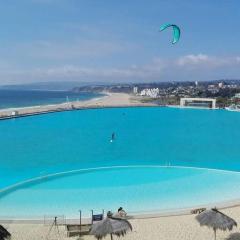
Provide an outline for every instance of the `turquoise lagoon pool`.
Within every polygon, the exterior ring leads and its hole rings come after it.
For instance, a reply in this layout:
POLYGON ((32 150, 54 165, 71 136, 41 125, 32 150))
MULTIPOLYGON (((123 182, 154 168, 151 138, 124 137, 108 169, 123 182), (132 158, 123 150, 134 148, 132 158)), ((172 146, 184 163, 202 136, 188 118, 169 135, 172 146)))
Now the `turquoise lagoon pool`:
POLYGON ((240 114, 235 112, 186 109, 162 108, 119 108, 90 110, 66 112, 9 120, 0 122, 0 146, 1 150, 0 165, 1 182, 0 207, 2 216, 28 217, 49 214, 64 214, 68 216, 77 216, 78 209, 84 209, 87 215, 90 209, 109 209, 114 210, 121 205, 131 212, 147 212, 171 210, 240 199, 239 183, 240 177, 240 144, 238 130, 240 123, 240 114), (22 185, 5 192, 3 190, 19 182, 39 176, 43 176, 42 180, 22 185), (46 179, 45 175, 74 170, 94 168, 95 170, 72 173, 46 179), (116 140, 110 144, 111 133, 116 133, 116 140), (209 170, 209 169, 229 170, 225 171, 209 170), (118 168, 113 166, 129 166, 118 168), (181 168, 186 166, 191 168, 181 168))

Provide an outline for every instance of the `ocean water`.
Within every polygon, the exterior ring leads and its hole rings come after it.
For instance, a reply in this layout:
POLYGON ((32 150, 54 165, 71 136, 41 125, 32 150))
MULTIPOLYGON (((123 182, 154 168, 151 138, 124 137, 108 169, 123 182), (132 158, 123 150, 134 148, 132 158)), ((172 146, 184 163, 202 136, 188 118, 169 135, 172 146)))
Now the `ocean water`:
MULTIPOLYGON (((1 177, 0 188, 3 189, 13 184, 32 178, 65 171, 88 168, 120 166, 150 165, 159 166, 186 166, 196 168, 205 168, 236 171, 236 173, 212 172, 205 170, 199 174, 195 170, 182 172, 182 169, 162 171, 158 173, 154 172, 147 173, 135 170, 143 180, 142 183, 138 178, 134 184, 141 193, 145 185, 150 197, 154 186, 163 187, 167 193, 165 197, 160 193, 154 201, 159 202, 159 207, 153 204, 153 208, 178 208, 207 203, 212 203, 221 200, 232 200, 240 197, 238 174, 240 167, 240 145, 238 129, 240 122, 240 113, 220 110, 180 109, 155 107, 145 108, 122 108, 100 109, 65 112, 0 121, 0 173, 1 177), (209 191, 209 185, 213 180, 212 197, 204 198, 209 191), (168 188, 173 189, 179 184, 180 191, 176 189, 175 193, 168 194, 168 188), (185 190, 182 186, 189 186, 188 194, 183 198, 185 190), (116 138, 111 144, 110 140, 113 132, 115 132, 116 138), (202 197, 195 198, 197 192, 202 192, 202 197), (154 176, 149 184, 148 179, 152 174, 154 176), (169 201, 170 205, 166 205, 163 201, 169 201), (170 174, 171 178, 166 178, 166 174, 170 174), (196 177, 191 181, 193 173, 196 177), (198 186, 198 181, 203 183, 198 186), (177 197, 178 201, 172 201, 177 197), (194 196, 189 193, 193 192, 194 196), (192 181, 192 185, 188 182, 192 181)), ((103 200, 111 196, 110 191, 104 195, 100 193, 114 188, 111 183, 115 177, 120 185, 116 189, 115 195, 123 193, 128 187, 132 186, 131 179, 132 169, 128 171, 116 171, 108 176, 109 172, 102 171, 95 174, 77 174, 68 178, 54 178, 55 184, 59 186, 49 195, 50 197, 53 192, 62 194, 68 189, 77 194, 84 190, 84 186, 88 186, 90 192, 85 195, 90 197, 89 204, 97 208, 103 205, 103 200), (92 204, 98 197, 102 199, 99 203, 92 204), (94 179, 90 188, 86 183, 94 179), (100 184, 97 191, 94 184, 100 184), (97 179, 106 179, 98 183, 97 179), (62 184, 66 179, 66 185, 62 184), (80 185, 74 185, 76 181, 80 185), (103 181, 106 185, 101 185, 103 181)), ((44 180, 40 183, 21 187, 5 195, 0 196, 0 206, 8 207, 19 206, 30 191, 39 190, 44 196, 48 191, 48 183, 44 180)), ((150 200, 146 197, 146 201, 136 207, 130 207, 130 211, 151 210, 145 206, 150 200)), ((69 201, 64 197, 62 202, 56 204, 66 210, 69 201)), ((135 196, 128 199, 131 206, 139 199, 135 196)), ((121 201, 116 203, 115 198, 110 199, 113 204, 108 206, 116 207, 115 203, 121 205, 121 201)), ((44 206, 52 206, 55 202, 50 202, 51 197, 44 206)), ((127 205, 126 198, 123 202, 127 205)), ((87 203, 81 205, 87 207, 87 203)))
POLYGON ((79 100, 80 101, 87 100, 101 96, 102 96, 102 94, 94 93, 89 93, 85 92, 81 93, 77 93, 69 91, 50 91, 28 90, 1 90, 0 88, 0 109, 16 107, 38 106, 39 105, 51 104, 62 103, 67 101, 67 99, 70 101, 75 101, 79 100))

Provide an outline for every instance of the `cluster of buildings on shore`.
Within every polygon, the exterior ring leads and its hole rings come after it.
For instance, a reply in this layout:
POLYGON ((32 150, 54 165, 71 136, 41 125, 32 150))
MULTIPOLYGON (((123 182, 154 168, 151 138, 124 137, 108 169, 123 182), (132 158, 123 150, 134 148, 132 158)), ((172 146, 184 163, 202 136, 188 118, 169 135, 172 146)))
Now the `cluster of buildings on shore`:
POLYGON ((143 89, 139 94, 142 96, 148 96, 152 98, 157 98, 159 95, 159 91, 160 93, 159 88, 154 88, 150 89, 146 88, 148 89, 143 89))
POLYGON ((162 102, 162 104, 166 104, 181 105, 187 104, 195 106, 212 106, 214 109, 216 106, 220 107, 224 107, 234 104, 240 103, 240 85, 238 84, 219 82, 215 83, 203 84, 196 81, 188 84, 184 84, 179 83, 175 85, 164 87, 143 88, 136 86, 133 87, 133 92, 136 96, 140 96, 146 99, 160 99, 162 102), (162 100, 165 99, 165 102, 162 100))
POLYGON ((197 80, 194 84, 190 85, 184 85, 178 84, 177 86, 173 86, 165 88, 146 88, 140 89, 139 87, 135 86, 133 88, 133 93, 137 95, 149 97, 153 98, 157 98, 161 96, 171 96, 186 97, 190 97, 199 96, 199 94, 207 93, 209 95, 215 95, 226 90, 239 90, 238 97, 240 94, 240 86, 236 84, 225 84, 224 82, 220 82, 215 84, 201 85, 200 86, 197 80))
POLYGON ((221 82, 217 84, 210 84, 207 86, 207 90, 213 94, 215 94, 219 93, 220 90, 229 89, 237 89, 238 87, 238 85, 236 84, 224 84, 224 82, 221 82))

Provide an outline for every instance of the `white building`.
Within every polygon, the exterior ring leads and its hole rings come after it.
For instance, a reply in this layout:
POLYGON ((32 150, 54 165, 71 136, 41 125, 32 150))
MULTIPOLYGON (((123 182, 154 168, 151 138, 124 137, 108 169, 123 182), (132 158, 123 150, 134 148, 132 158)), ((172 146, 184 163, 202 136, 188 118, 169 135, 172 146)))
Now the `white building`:
POLYGON ((218 93, 219 91, 219 87, 216 85, 208 85, 208 91, 209 91, 214 94, 218 93))
POLYGON ((133 88, 133 93, 136 94, 138 93, 138 87, 136 86, 134 87, 133 88))
POLYGON ((222 82, 221 81, 218 85, 219 88, 223 88, 224 87, 224 83, 222 82))
POLYGON ((155 98, 159 95, 159 89, 158 88, 155 88, 151 89, 143 89, 140 93, 141 96, 146 96, 150 97, 155 98))
POLYGON ((240 98, 240 93, 236 93, 234 97, 235 98, 240 98))
POLYGON ((18 115, 18 111, 12 111, 11 114, 11 116, 15 116, 18 115))
POLYGON ((216 99, 208 98, 181 98, 180 101, 180 106, 183 107, 199 107, 210 108, 215 109, 216 107, 216 99))

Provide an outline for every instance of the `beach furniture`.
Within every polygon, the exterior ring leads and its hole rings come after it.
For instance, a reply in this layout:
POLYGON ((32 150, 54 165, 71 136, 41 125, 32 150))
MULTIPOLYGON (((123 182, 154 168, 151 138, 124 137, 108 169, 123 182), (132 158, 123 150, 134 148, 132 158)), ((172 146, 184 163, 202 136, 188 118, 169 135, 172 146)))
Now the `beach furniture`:
POLYGON ((103 220, 104 216, 104 211, 103 209, 102 213, 94 214, 94 212, 95 211, 91 210, 91 223, 88 223, 82 224, 82 217, 81 210, 78 212, 80 213, 79 218, 79 224, 68 224, 66 225, 67 235, 69 237, 79 236, 88 235, 93 224, 96 222, 103 220))
POLYGON ((80 225, 78 224, 68 224, 66 225, 67 235, 68 237, 72 237, 82 235, 80 236, 87 235, 88 235, 90 231, 92 225, 90 224, 83 224, 82 223, 81 228, 80 230, 80 225))

